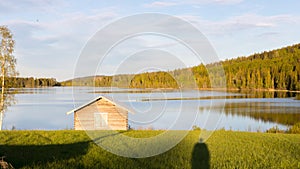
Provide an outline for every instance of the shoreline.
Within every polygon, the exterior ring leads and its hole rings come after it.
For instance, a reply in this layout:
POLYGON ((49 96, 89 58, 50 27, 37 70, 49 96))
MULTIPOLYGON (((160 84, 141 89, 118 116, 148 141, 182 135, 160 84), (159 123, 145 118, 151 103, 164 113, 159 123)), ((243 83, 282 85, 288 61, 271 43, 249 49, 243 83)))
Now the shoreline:
MULTIPOLYGON (((287 92, 296 93, 300 93, 300 91, 295 90, 277 89, 250 89, 244 88, 246 89, 232 88, 136 88, 124 87, 106 86, 52 86, 55 87, 87 87, 104 88, 112 88, 128 89, 132 89, 149 90, 164 90, 168 91, 177 90, 191 90, 208 91, 249 91, 266 92, 287 92)), ((29 89, 27 88, 15 88, 18 89, 29 89)))

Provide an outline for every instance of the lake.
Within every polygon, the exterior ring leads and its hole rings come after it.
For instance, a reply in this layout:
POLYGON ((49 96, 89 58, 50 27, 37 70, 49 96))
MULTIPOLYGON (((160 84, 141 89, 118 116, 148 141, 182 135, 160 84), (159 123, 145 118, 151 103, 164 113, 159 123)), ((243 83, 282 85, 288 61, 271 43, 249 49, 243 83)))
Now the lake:
POLYGON ((73 129, 73 115, 66 115, 67 112, 101 95, 111 98, 118 103, 133 110, 133 113, 129 113, 129 124, 131 128, 138 129, 158 129, 181 130, 191 129, 194 126, 211 130, 215 129, 219 129, 247 131, 264 131, 272 127, 277 126, 281 129, 287 129, 288 126, 300 121, 300 100, 295 100, 295 93, 277 92, 260 92, 250 93, 211 91, 185 90, 163 90, 155 89, 151 90, 133 89, 80 87, 55 87, 51 88, 36 88, 16 89, 19 91, 14 96, 16 103, 8 108, 4 116, 3 128, 9 130, 13 128, 25 130, 48 130, 73 129))

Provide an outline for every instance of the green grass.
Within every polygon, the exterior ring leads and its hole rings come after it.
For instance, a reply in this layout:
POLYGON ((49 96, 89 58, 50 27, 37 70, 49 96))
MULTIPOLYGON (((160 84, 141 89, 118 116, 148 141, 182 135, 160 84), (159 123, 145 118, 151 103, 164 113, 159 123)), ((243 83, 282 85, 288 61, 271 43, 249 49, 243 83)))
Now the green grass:
MULTIPOLYGON (((300 134, 294 134, 251 133, 247 132, 217 131, 213 134, 205 144, 197 143, 200 131, 192 131, 174 148, 162 154, 153 157, 136 159, 121 157, 110 153, 95 145, 83 131, 0 131, 0 156, 6 156, 6 161, 11 163, 16 168, 181 168, 199 168, 199 166, 206 168, 300 168, 300 134)), ((127 131, 126 136, 149 137, 149 135, 155 135, 162 131, 127 131)))

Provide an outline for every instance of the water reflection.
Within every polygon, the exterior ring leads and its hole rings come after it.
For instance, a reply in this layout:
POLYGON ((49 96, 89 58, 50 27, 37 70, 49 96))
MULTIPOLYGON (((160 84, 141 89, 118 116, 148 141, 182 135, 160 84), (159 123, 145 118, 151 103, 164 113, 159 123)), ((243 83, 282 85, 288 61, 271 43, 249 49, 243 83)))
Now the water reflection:
POLYGON ((296 100, 300 100, 300 93, 297 93, 295 98, 296 100))
MULTIPOLYGON (((215 94, 209 95, 202 95, 199 97, 184 97, 182 98, 178 97, 158 98, 150 98, 142 99, 142 101, 153 101, 172 100, 202 100, 229 99, 242 99, 261 98, 290 98, 292 97, 299 101, 300 97, 300 94, 295 92, 269 92, 263 91, 265 92, 252 91, 254 92, 249 91, 245 92, 246 91, 238 92, 235 91, 235 92, 223 94, 217 93, 220 95, 213 95, 215 94)), ((170 90, 168 91, 164 91, 167 92, 176 92, 176 90, 170 90)), ((116 91, 118 92, 113 92, 115 93, 119 92, 126 93, 126 91, 116 91)), ((141 93, 152 92, 150 91, 145 91, 141 93)), ((139 91, 134 91, 137 92, 139 91)), ((182 91, 185 92, 187 91, 182 91)))
MULTIPOLYGON (((217 111, 224 111, 224 112, 226 116, 233 115, 245 116, 250 117, 256 120, 260 120, 264 122, 271 122, 278 123, 284 125, 293 125, 298 122, 300 122, 300 116, 299 109, 300 111, 300 106, 298 103, 294 103, 290 102, 289 103, 273 102, 228 102, 230 103, 226 103, 224 108, 220 106, 217 105, 212 107, 212 110, 217 111)), ((207 111, 207 108, 202 108, 202 111, 207 111)))
POLYGON ((3 123, 5 115, 5 111, 6 112, 8 107, 14 104, 16 100, 15 101, 15 97, 14 97, 16 92, 14 91, 8 91, 2 88, 2 91, 0 95, 0 130, 4 129, 3 128, 3 123))
POLYGON ((295 97, 299 94, 295 92, 279 91, 259 91, 247 90, 243 91, 243 90, 241 91, 233 91, 233 93, 239 93, 243 94, 244 98, 284 98, 295 97))
MULTIPOLYGON (((180 117, 181 121, 174 129, 183 130, 190 129, 186 127, 189 122, 183 119, 196 115, 194 110, 199 110, 200 104, 200 113, 194 125, 205 129, 205 121, 202 119, 210 119, 219 118, 222 112, 223 116, 217 128, 221 128, 247 131, 249 125, 253 129, 261 128, 263 131, 277 125, 280 127, 287 127, 284 125, 291 125, 300 121, 300 101, 295 99, 298 95, 294 93, 278 92, 248 92, 244 93, 234 92, 235 93, 216 91, 204 91, 190 90, 180 91, 176 90, 156 91, 152 94, 149 90, 137 89, 102 88, 82 87, 75 88, 67 87, 56 87, 54 88, 20 89, 14 96, 18 103, 8 107, 4 122, 4 129, 10 129, 14 126, 18 129, 68 129, 73 127, 73 116, 66 116, 66 112, 87 102, 101 95, 112 96, 126 106, 132 106, 137 112, 129 117, 129 125, 135 129, 143 128, 162 129, 168 129, 173 123, 173 121, 180 117), (217 103, 223 103, 226 98, 226 103, 224 108, 217 103), (74 95, 78 98, 74 104, 74 95), (144 123, 135 123, 142 119, 144 123), (160 111, 163 110, 163 114, 159 114, 160 111), (215 104, 211 105, 213 99, 215 104), (179 109, 183 111, 178 112, 179 109)), ((207 129, 215 129, 213 128, 206 128, 207 129)))

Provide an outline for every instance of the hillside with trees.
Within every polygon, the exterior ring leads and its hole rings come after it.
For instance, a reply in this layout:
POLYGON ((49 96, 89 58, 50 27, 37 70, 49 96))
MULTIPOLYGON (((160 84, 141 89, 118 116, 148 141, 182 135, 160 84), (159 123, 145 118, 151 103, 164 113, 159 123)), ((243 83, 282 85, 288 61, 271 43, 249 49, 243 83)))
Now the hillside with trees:
POLYGON ((295 45, 267 52, 252 55, 248 57, 240 57, 236 59, 227 60, 223 62, 224 69, 226 74, 227 84, 227 88, 237 88, 242 89, 246 88, 251 89, 269 89, 292 90, 300 90, 300 44, 295 45))
POLYGON ((219 76, 217 69, 221 68, 217 65, 222 65, 226 76, 226 85, 228 89, 267 89, 300 91, 300 44, 294 45, 270 51, 254 54, 247 57, 240 57, 215 63, 205 65, 201 64, 192 68, 178 69, 167 72, 151 72, 134 75, 99 76, 79 78, 60 83, 64 86, 87 86, 106 87, 110 86, 119 87, 142 88, 193 88, 206 89, 211 88, 211 81, 218 80, 219 76))

